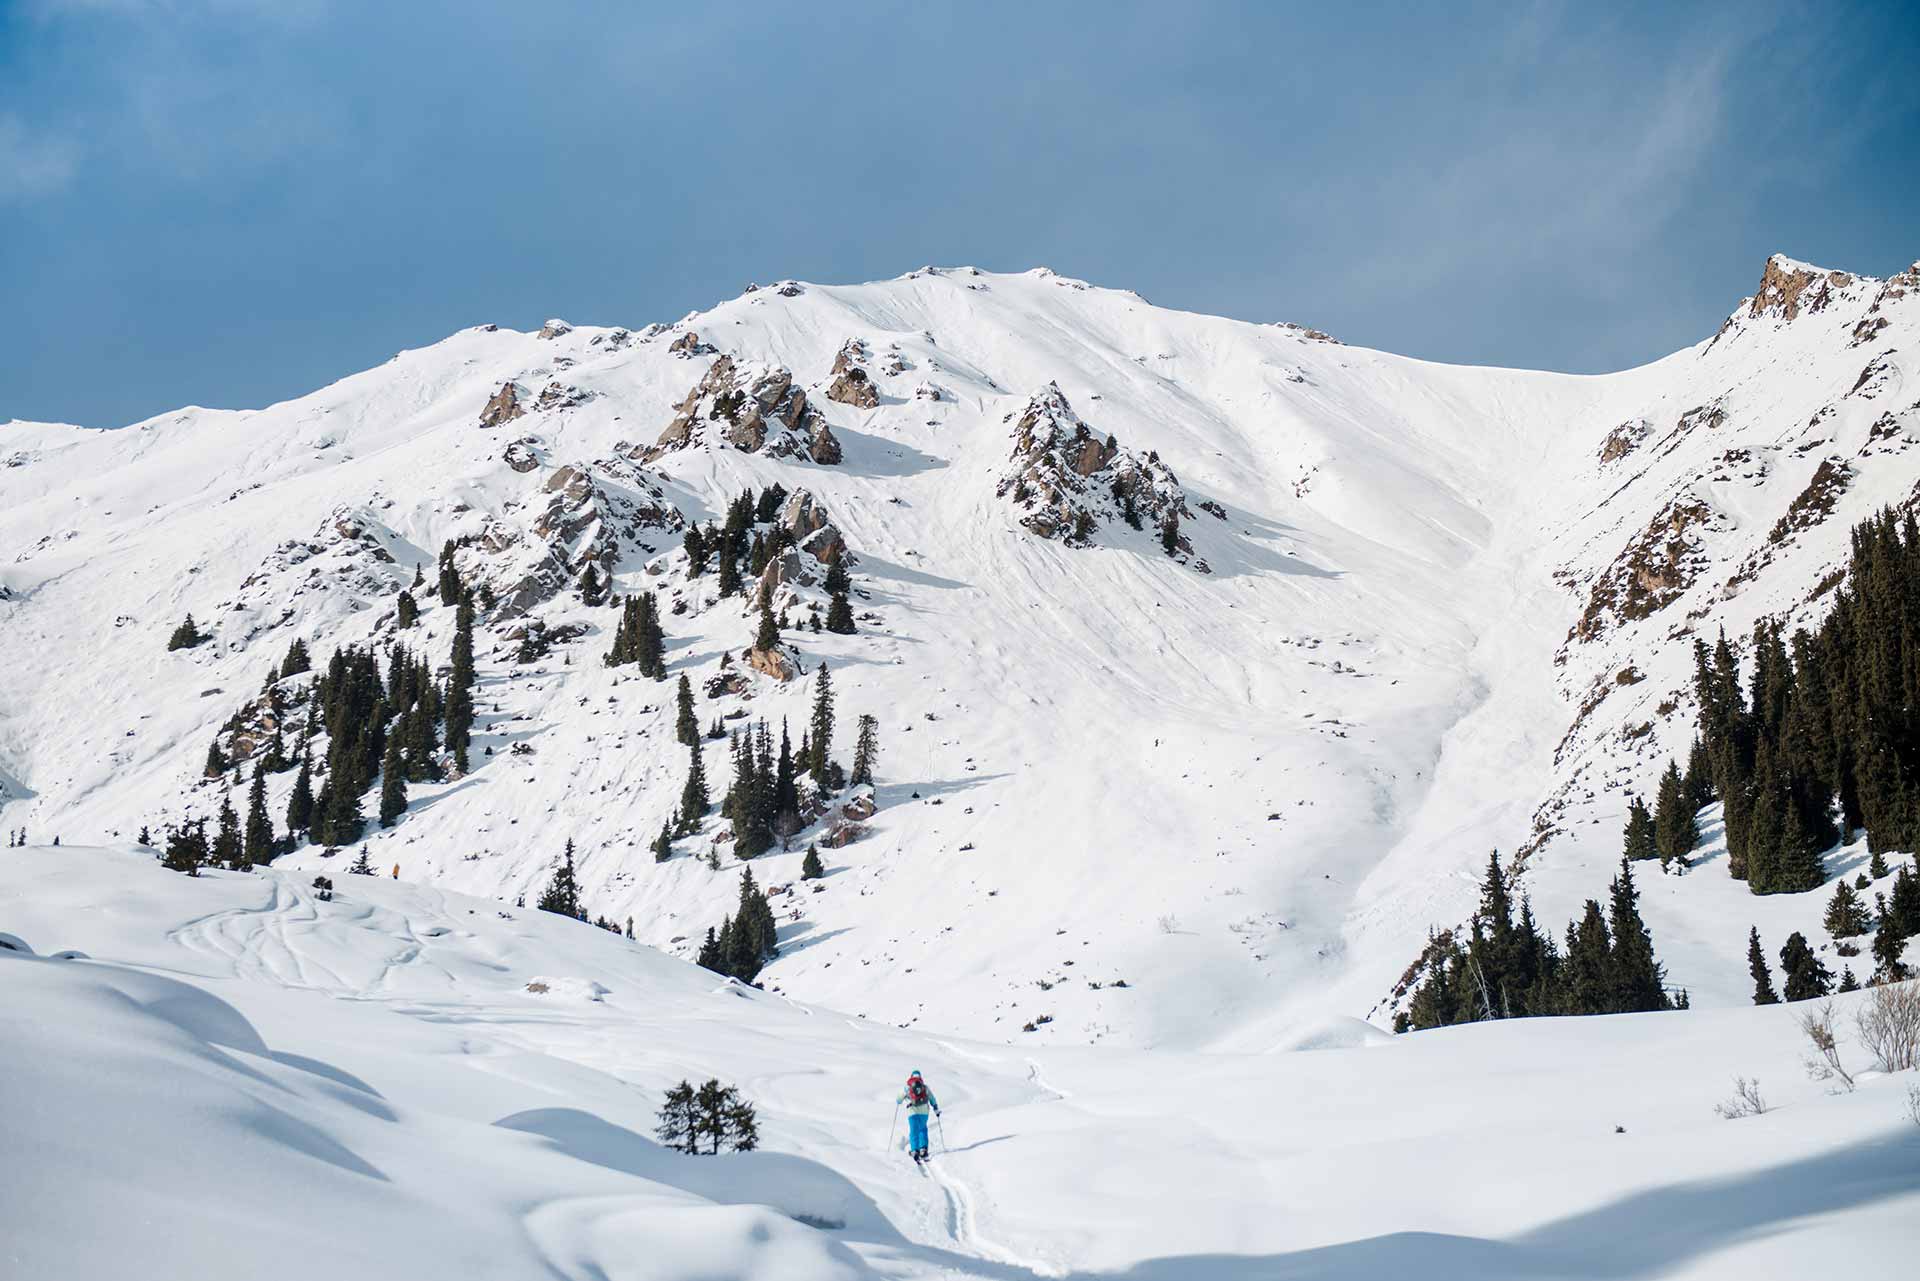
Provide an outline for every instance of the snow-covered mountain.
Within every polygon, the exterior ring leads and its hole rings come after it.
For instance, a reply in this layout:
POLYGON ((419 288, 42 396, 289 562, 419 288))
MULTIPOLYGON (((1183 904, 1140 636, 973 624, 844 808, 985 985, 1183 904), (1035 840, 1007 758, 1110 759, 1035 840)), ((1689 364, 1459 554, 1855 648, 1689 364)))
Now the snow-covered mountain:
MULTIPOLYGON (((114 842, 214 808, 235 777, 203 779, 208 748, 298 637, 321 662, 337 645, 396 639, 446 663, 455 611, 426 595, 419 627, 396 631, 396 595, 454 539, 461 574, 487 586, 472 772, 414 791, 405 817, 366 840, 373 863, 408 880, 505 900, 537 893, 572 838, 589 909, 682 956, 733 906, 739 880, 716 818, 661 864, 647 848, 678 801, 688 750, 674 741, 674 679, 691 676, 701 722, 807 725, 812 685, 749 667, 757 610, 687 571, 684 530, 721 519, 739 491, 779 484, 800 547, 768 569, 776 608, 798 625, 824 605, 821 556, 838 543, 850 554, 857 632, 787 632, 794 667, 832 671, 844 761, 858 713, 877 715, 882 748, 871 818, 832 814, 754 869, 776 894, 783 952, 763 981, 809 1003, 986 1038, 1265 1050, 1378 1004, 1434 926, 1466 915, 1489 847, 1523 858, 1540 918, 1562 922, 1611 872, 1626 801, 1692 740, 1691 634, 1745 636, 1759 615, 1816 618, 1857 519, 1920 494, 1919 266, 1882 281, 1776 259, 1715 335, 1647 367, 1594 377, 1438 365, 1347 346, 1313 330, 1179 313, 1059 275, 928 268, 879 284, 764 286, 671 326, 467 330, 299 399, 256 411, 185 410, 116 430, 9 422, 0 436, 0 826, 68 844, 114 842), (666 683, 603 664, 618 612, 585 605, 573 585, 589 563, 612 572, 615 593, 656 592, 668 638, 666 683), (824 881, 799 882, 800 848, 832 829, 824 881), (170 653, 167 636, 191 612, 212 642, 170 653)), ((1744 932, 1812 928, 1821 894, 1753 899, 1710 860, 1685 877, 1645 879, 1643 908, 1671 977, 1701 1006, 1745 1001, 1744 932)), ((707 744, 716 793, 729 774, 725 743, 707 744)), ((340 868, 308 848, 280 866, 340 868)), ((283 813, 291 774, 272 778, 271 811, 283 813)))

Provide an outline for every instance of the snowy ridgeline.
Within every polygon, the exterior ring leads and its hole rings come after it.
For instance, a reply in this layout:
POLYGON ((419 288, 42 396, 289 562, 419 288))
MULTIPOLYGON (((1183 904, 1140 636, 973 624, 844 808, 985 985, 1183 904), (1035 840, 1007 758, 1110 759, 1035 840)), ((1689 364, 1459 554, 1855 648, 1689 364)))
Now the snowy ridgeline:
MULTIPOLYGON (((1613 875, 1626 808, 1694 738, 1691 639, 1725 630, 1740 645, 1762 615, 1817 625, 1855 521, 1915 494, 1920 275, 1871 281, 1776 259, 1717 336, 1649 366, 1599 378, 1439 366, 1341 345, 1310 331, 1173 312, 1046 272, 923 271, 873 285, 758 288, 672 327, 469 329, 297 400, 254 412, 185 410, 113 432, 12 422, 0 439, 0 827, 67 842, 124 841, 246 801, 278 716, 298 725, 309 674, 287 680, 278 710, 261 685, 297 639, 321 671, 338 646, 404 644, 441 681, 452 667, 456 610, 435 595, 435 560, 451 540, 461 582, 479 589, 470 774, 414 782, 396 821, 361 842, 374 867, 504 903, 536 900, 571 838, 585 908, 684 958, 734 905, 739 875, 718 803, 732 777, 726 743, 702 740, 715 807, 655 861, 689 771, 674 692, 687 676, 699 727, 809 730, 811 683, 778 677, 828 664, 839 700, 832 755, 851 766, 856 716, 879 718, 874 814, 810 810, 798 844, 754 863, 778 919, 770 988, 893 1024, 938 1027, 993 1041, 1265 1049, 1377 1004, 1437 927, 1466 918, 1489 849, 1522 853, 1538 919, 1557 930, 1613 875), (745 590, 723 597, 717 568, 690 578, 684 538, 777 484, 787 499, 755 514, 745 590), (606 664, 628 597, 656 594, 665 681, 606 664), (750 663, 761 584, 786 622, 780 654, 750 663), (851 632, 826 626, 835 551, 851 575, 851 632), (820 844, 825 876, 801 880, 806 842, 820 844), (189 613, 208 639, 167 648, 189 613), (216 740, 230 768, 204 777, 216 740)), ((1643 911, 1671 980, 1701 1009, 1746 1001, 1746 931, 1816 937, 1833 877, 1858 868, 1843 850, 1818 891, 1753 899, 1708 840, 1690 876, 1642 879, 1643 911)), ((357 853, 308 847, 281 864, 341 880, 357 853)), ((263 807, 282 836, 296 774, 267 774, 263 807)))
POLYGON ((1066 1276, 1095 1271, 1166 1280, 1395 1276, 1784 1278, 1820 1275, 1839 1256, 1862 1275, 1894 1275, 1910 1261, 1920 1197, 1920 1128, 1907 1113, 1920 1073, 1878 1074, 1850 1025, 1858 995, 1841 1004, 1842 1061, 1857 1078, 1852 1093, 1806 1077, 1798 1006, 1491 1024, 1390 1039, 1355 1021, 1323 1024, 1295 1051, 1252 1056, 1004 1046, 900 1031, 744 989, 585 924, 382 878, 340 877, 330 903, 281 872, 176 877, 137 851, 33 847, 0 853, 0 1028, 8 1085, 0 1100, 0 1271, 11 1277, 498 1277, 775 1279, 1066 1276), (759 1110, 761 1151, 714 1157, 676 1155, 651 1138, 661 1098, 676 1080, 734 1081, 759 1110), (885 1145, 894 1096, 913 1067, 925 1070, 944 1107, 927 1175, 885 1145), (1722 1120, 1738 1076, 1757 1083, 1764 1114, 1722 1120))

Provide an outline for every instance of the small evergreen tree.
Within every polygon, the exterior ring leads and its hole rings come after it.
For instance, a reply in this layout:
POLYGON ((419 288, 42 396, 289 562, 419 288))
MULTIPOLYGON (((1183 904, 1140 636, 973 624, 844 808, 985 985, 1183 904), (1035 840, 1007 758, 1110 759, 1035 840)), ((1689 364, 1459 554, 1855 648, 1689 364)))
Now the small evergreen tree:
POLYGON ((244 827, 242 855, 243 863, 246 867, 268 864, 273 858, 273 829, 266 807, 264 777, 264 770, 257 767, 254 772, 249 792, 248 809, 244 827))
POLYGON ((162 867, 196 877, 201 866, 208 861, 209 853, 204 820, 193 820, 170 830, 162 862, 162 867))
POLYGON ((690 748, 690 762, 688 775, 684 785, 679 808, 679 826, 682 834, 690 834, 695 831, 708 811, 711 803, 705 776, 701 747, 697 744, 690 748))
POLYGON ((1641 861, 1651 859, 1660 855, 1656 842, 1654 820, 1646 805, 1636 796, 1629 801, 1628 817, 1624 835, 1624 857, 1630 861, 1641 861))
POLYGON ((762 592, 759 609, 759 618, 754 647, 756 651, 769 655, 779 647, 779 631, 769 605, 766 592, 762 592))
POLYGON ((869 785, 873 784, 873 768, 877 760, 878 751, 877 734, 877 720, 873 715, 863 713, 858 718, 858 731, 850 781, 853 786, 869 785))
POLYGON ((354 862, 349 868, 350 874, 371 877, 377 875, 371 863, 367 851, 363 848, 354 862))
POLYGON ((562 863, 556 869, 538 904, 538 909, 578 919, 585 919, 575 873, 575 843, 569 838, 565 845, 562 863))
POLYGON ((210 745, 203 772, 205 777, 212 778, 221 777, 230 766, 229 758, 221 747, 218 735, 210 745))
POLYGON ((196 647, 209 639, 209 635, 199 629, 190 612, 170 635, 167 646, 169 652, 196 647))
POLYGON ((662 829, 650 847, 653 853, 656 863, 663 863, 670 860, 673 855, 673 837, 670 824, 664 823, 662 829))
POLYGON ((846 635, 855 634, 856 628, 850 601, 851 581, 840 549, 836 547, 829 555, 825 584, 830 599, 825 625, 826 631, 846 635))
POLYGON ((810 880, 820 879, 824 877, 825 871, 816 845, 810 842, 802 862, 802 878, 810 880))
POLYGON ((1169 506, 1160 525, 1160 539, 1164 552, 1169 556, 1176 555, 1179 549, 1180 534, 1177 511, 1169 506))
POLYGON ((411 591, 403 589, 398 595, 396 603, 396 627, 403 630, 415 627, 419 617, 419 606, 411 591))
POLYGON ((1685 862, 1698 838, 1695 816, 1696 808, 1677 765, 1671 759, 1657 791, 1654 818, 1654 843, 1663 865, 1674 860, 1685 862))
POLYGON ((689 1081, 684 1080, 667 1090, 656 1128, 656 1137, 664 1147, 691 1155, 699 1152, 699 1114, 696 1104, 696 1091, 689 1081))
POLYGON ((1883 924, 1876 932, 1872 947, 1872 953, 1877 965, 1876 977, 1883 982, 1901 982, 1908 977, 1908 970, 1901 959, 1906 942, 1900 935, 1883 924))
POLYGON ((698 748, 700 736, 691 684, 688 676, 683 672, 679 679, 676 695, 677 710, 676 723, 676 739, 681 745, 698 748))
POLYGON ((1753 1003, 1757 1005, 1775 1004, 1779 1002, 1756 927, 1752 927, 1750 934, 1748 955, 1750 971, 1754 981, 1753 1003))
POLYGON ((1838 883, 1825 915, 1824 926, 1834 939, 1846 939, 1862 936, 1868 931, 1870 923, 1866 909, 1858 894, 1850 884, 1843 880, 1838 883))
POLYGON ((816 688, 808 735, 811 751, 808 771, 817 787, 825 787, 827 783, 830 752, 834 723, 834 702, 830 675, 826 663, 822 661, 817 669, 816 688))
POLYGON ((240 828, 239 818, 231 803, 230 797, 223 792, 220 810, 217 817, 218 828, 211 852, 212 861, 222 866, 244 870, 244 848, 240 828))
POLYGON ((290 835, 297 835, 308 830, 313 820, 315 800, 312 785, 312 754, 310 740, 303 756, 289 800, 287 815, 287 823, 290 835))
POLYGON ((1817 998, 1828 995, 1832 988, 1831 975, 1811 949, 1804 935, 1795 931, 1789 937, 1780 955, 1784 980, 1783 996, 1787 1003, 1817 998))
POLYGON ((457 597, 458 603, 452 661, 444 702, 445 744, 454 761, 456 772, 463 775, 468 772, 472 729, 475 719, 472 691, 474 680, 473 640, 474 606, 471 596, 457 597))
POLYGON ((407 809, 408 799, 404 763, 402 757, 400 735, 388 735, 381 773, 382 777, 379 804, 379 823, 382 828, 390 828, 407 809))

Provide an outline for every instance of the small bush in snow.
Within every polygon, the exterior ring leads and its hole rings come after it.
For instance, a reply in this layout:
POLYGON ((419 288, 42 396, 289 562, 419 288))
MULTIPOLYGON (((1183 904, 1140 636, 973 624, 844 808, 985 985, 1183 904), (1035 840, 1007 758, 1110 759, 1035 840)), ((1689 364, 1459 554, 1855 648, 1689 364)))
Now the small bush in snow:
POLYGON ((1868 998, 1856 1011, 1856 1026, 1863 1046, 1873 1058, 1875 1069, 1889 1073, 1908 1070, 1920 1065, 1920 982, 1882 984, 1873 988, 1868 998))
POLYGON ((1759 1092, 1758 1079, 1750 1080, 1744 1077, 1735 1077, 1736 1088, 1733 1098, 1715 1106, 1715 1113, 1724 1119, 1736 1119, 1763 1114, 1770 1109, 1759 1092))
POLYGON ((1855 1079, 1844 1067, 1839 1052, 1835 1024, 1837 1015, 1832 1000, 1820 1002, 1817 1007, 1798 1016, 1799 1025, 1807 1036, 1814 1052, 1805 1062, 1809 1076, 1816 1080, 1838 1081, 1837 1089, 1850 1092, 1855 1088, 1855 1079))

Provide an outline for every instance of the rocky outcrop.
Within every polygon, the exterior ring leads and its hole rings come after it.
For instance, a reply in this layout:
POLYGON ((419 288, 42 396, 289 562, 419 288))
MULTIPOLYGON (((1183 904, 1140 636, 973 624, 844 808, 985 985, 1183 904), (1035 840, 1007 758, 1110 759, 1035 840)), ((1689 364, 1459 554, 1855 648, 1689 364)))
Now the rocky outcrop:
POLYGON ((535 336, 543 340, 551 340, 556 339, 572 332, 573 327, 569 323, 557 318, 549 318, 535 336))
POLYGON ((778 366, 740 366, 729 356, 718 357, 676 408, 676 416, 653 445, 639 455, 647 462, 672 451, 698 444, 723 443, 744 452, 757 452, 776 457, 799 457, 830 466, 841 461, 841 448, 822 414, 808 402, 805 391, 796 385, 790 371, 778 366))
POLYGON ((1568 636, 1585 642, 1602 635, 1610 625, 1645 618, 1675 602, 1710 563, 1701 546, 1701 532, 1720 523, 1715 510, 1704 500, 1688 493, 1670 501, 1592 584, 1586 608, 1568 636))
POLYGON ((798 664, 779 647, 768 650, 750 648, 747 653, 748 666, 782 683, 793 681, 799 674, 798 664))
POLYGON ((1823 271, 1775 254, 1768 259, 1760 285, 1748 308, 1751 317, 1774 316, 1790 322, 1804 311, 1818 313, 1829 305, 1835 291, 1852 284, 1855 278, 1847 272, 1823 271))
POLYGON ((839 350, 830 372, 832 379, 825 394, 829 400, 863 409, 875 408, 880 403, 877 388, 865 365, 867 351, 864 342, 858 339, 849 339, 839 350))
POLYGON ((513 471, 524 474, 538 469, 541 465, 542 459, 539 441, 532 437, 524 437, 510 443, 504 452, 503 459, 513 471))
POLYGON ((576 407, 591 398, 591 393, 577 387, 554 380, 548 383, 537 397, 534 408, 537 413, 576 407))
POLYGON ((532 539, 521 538, 508 527, 493 522, 481 536, 481 546, 502 561, 494 577, 502 618, 517 617, 566 589, 589 563, 609 573, 629 554, 651 554, 655 549, 650 533, 670 534, 683 528, 686 520, 653 478, 623 458, 591 463, 577 462, 555 468, 541 488, 546 502, 529 527, 532 539))
POLYGON ((1075 413, 1056 384, 1051 383, 1032 398, 1013 424, 1011 460, 996 485, 996 495, 1012 502, 1022 526, 1043 538, 1058 539, 1070 545, 1086 545, 1097 528, 1114 522, 1151 533, 1170 517, 1177 522, 1192 519, 1185 492, 1172 471, 1152 452, 1143 458, 1120 446, 1113 435, 1099 436, 1075 413))
POLYGON ((489 399, 479 417, 479 427, 492 428, 523 416, 526 412, 519 402, 519 389, 514 382, 508 381, 489 399))
POLYGON ((692 358, 714 354, 716 348, 701 341, 697 332, 690 330, 667 346, 669 352, 682 358, 692 358))
POLYGON ((1632 452, 1652 432, 1652 425, 1644 419, 1636 419, 1619 425, 1613 429, 1603 441, 1599 454, 1599 461, 1603 464, 1614 462, 1632 452))

